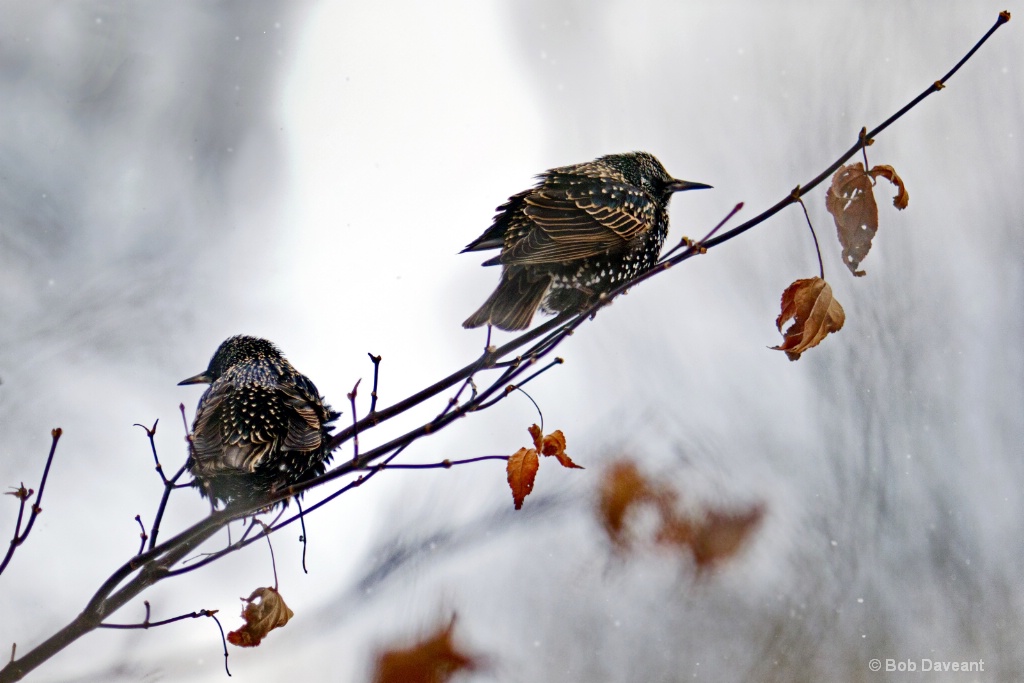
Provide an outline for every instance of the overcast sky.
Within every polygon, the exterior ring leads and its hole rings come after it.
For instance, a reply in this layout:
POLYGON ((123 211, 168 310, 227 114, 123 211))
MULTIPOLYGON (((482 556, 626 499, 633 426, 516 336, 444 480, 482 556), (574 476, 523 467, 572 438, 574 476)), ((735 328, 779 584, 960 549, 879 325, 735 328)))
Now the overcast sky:
MULTIPOLYGON (((151 522, 161 491, 143 430, 131 425, 160 420, 156 444, 169 468, 184 462, 180 402, 191 416, 202 389, 175 383, 202 370, 222 339, 241 332, 271 338, 350 420, 346 394, 360 377, 365 397, 373 370, 366 353, 382 354, 380 401, 389 405, 476 357, 485 333, 459 326, 496 284, 498 273, 458 250, 488 227, 495 207, 549 168, 634 149, 655 153, 673 175, 716 187, 672 199, 670 240, 703 234, 741 200, 747 219, 815 176, 856 140, 945 73, 992 24, 1006 3, 620 2, 321 2, 5 2, 0 34, 0 486, 36 485, 54 426, 64 429, 38 525, 0 580, 0 641, 26 651, 74 618, 100 583, 138 548, 137 514, 151 522)), ((795 363, 772 350, 780 294, 791 280, 817 274, 817 261, 802 213, 792 207, 758 228, 634 290, 580 329, 558 352, 568 362, 531 385, 548 429, 561 428, 582 471, 543 470, 522 514, 512 515, 503 468, 493 462, 442 471, 388 473, 308 518, 310 575, 291 529, 274 538, 281 589, 297 617, 254 651, 231 650, 236 680, 366 680, 375 647, 420 633, 457 611, 459 639, 491 664, 465 681, 881 680, 867 668, 870 659, 985 661, 986 681, 1024 678, 1024 598, 1019 589, 1024 441, 1024 204, 1020 190, 1024 101, 1022 15, 1003 28, 947 85, 877 138, 868 160, 893 165, 907 183, 911 206, 897 215, 880 187, 881 230, 857 280, 843 267, 821 186, 806 197, 830 282, 848 314, 845 328, 795 363), (764 504, 767 515, 751 542, 730 564, 698 580, 687 562, 656 551, 615 559, 593 516, 593 495, 603 463, 625 453, 677 488, 688 506, 764 504)), ((224 680, 216 628, 200 619, 149 631, 91 633, 32 674, 39 681, 224 680)), ((262 545, 147 592, 154 620, 209 607, 237 628, 238 597, 274 580, 262 545)), ((510 452, 526 444, 536 408, 520 396, 410 448, 409 462, 510 452)), ((208 507, 192 491, 174 497, 164 534, 199 520, 208 507)), ((16 500, 0 500, 0 539, 13 527, 16 500)), ((141 598, 116 615, 120 623, 143 619, 141 598)), ((364 447, 397 432, 396 424, 364 438, 364 447)), ((439 411, 444 400, 405 422, 439 411)))

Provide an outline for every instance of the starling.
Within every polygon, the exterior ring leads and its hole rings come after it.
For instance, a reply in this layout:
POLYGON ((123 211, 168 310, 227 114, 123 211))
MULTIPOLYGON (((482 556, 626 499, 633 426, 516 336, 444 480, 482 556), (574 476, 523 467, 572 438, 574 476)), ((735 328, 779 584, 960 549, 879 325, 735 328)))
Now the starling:
POLYGON ((328 424, 339 416, 324 401, 314 384, 290 364, 275 345, 266 340, 248 336, 234 336, 221 343, 204 372, 184 380, 179 385, 206 383, 211 384, 200 399, 193 424, 188 468, 203 496, 225 503, 236 500, 255 501, 325 472, 331 456, 327 448, 330 432, 328 424))
POLYGON ((516 194, 500 206, 490 228, 462 251, 502 250, 482 265, 502 265, 501 283, 480 308, 462 324, 468 329, 490 324, 505 330, 526 329, 540 304, 546 313, 579 312, 601 295, 655 265, 669 230, 667 206, 673 192, 707 188, 711 186, 672 178, 654 156, 644 151, 604 156, 590 162, 552 169, 540 175, 536 187, 516 194))

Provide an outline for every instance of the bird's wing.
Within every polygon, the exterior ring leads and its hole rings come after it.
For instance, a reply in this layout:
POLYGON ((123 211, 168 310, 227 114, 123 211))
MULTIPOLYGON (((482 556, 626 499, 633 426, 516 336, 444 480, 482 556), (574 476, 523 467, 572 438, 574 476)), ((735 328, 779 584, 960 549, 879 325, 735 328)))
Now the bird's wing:
POLYGON ((530 189, 512 196, 504 203, 496 208, 496 214, 490 227, 479 237, 464 248, 461 253, 502 248, 505 242, 505 236, 509 229, 512 218, 518 214, 524 199, 534 189, 530 189))
MULTIPOLYGON (((316 451, 322 447, 324 432, 323 426, 326 417, 318 407, 320 403, 312 383, 307 381, 281 383, 280 389, 287 415, 287 428, 282 443, 282 449, 305 452, 316 451)), ((300 376, 299 380, 305 380, 305 376, 300 376)))
POLYGON ((277 439, 273 429, 264 422, 254 420, 253 408, 273 398, 263 386, 248 384, 239 386, 226 377, 214 382, 204 395, 197 410, 193 432, 192 456, 195 462, 194 473, 207 476, 235 472, 252 472, 266 455, 273 450, 277 439))
POLYGON ((650 229, 657 219, 655 202, 642 190, 622 180, 613 178, 589 178, 583 181, 552 175, 547 181, 524 198, 522 211, 532 225, 509 244, 501 257, 501 263, 519 265, 556 263, 595 256, 617 248, 621 248, 650 229))

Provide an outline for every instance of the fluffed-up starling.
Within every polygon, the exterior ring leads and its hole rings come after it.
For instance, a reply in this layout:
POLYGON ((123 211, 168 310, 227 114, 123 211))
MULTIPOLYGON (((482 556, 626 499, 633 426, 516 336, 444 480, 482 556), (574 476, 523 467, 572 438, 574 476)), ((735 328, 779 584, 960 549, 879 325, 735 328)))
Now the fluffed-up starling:
POLYGON ((674 192, 707 188, 711 186, 672 178, 655 156, 642 151, 604 156, 590 162, 551 169, 540 175, 536 187, 516 194, 499 207, 490 229, 466 247, 462 252, 501 249, 500 254, 484 262, 483 266, 502 265, 501 283, 482 306, 462 324, 468 329, 490 324, 505 330, 526 329, 543 300, 543 311, 553 313, 583 310, 601 294, 647 270, 657 262, 668 231, 668 202, 674 192))
POLYGON ((226 504, 235 500, 253 502, 325 472, 331 456, 326 447, 331 432, 327 425, 339 416, 325 402, 313 383, 290 364, 275 345, 267 340, 249 336, 232 336, 222 343, 202 373, 181 381, 179 385, 206 383, 211 384, 200 399, 193 424, 188 468, 203 496, 226 504))

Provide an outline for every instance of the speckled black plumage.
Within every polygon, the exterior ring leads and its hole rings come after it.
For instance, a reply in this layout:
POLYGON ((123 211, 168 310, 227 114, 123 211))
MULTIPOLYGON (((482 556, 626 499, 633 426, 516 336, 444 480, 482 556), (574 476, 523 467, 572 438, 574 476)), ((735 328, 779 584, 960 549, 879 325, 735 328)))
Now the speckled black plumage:
POLYGON ((188 468, 203 496, 225 503, 235 500, 254 501, 323 473, 332 457, 326 447, 330 434, 328 424, 339 416, 323 400, 312 381, 295 369, 271 342, 256 337, 234 336, 221 343, 204 372, 185 380, 179 384, 210 383, 209 387, 200 399, 193 424, 188 468))
POLYGON ((603 156, 591 162, 552 169, 540 175, 536 187, 516 194, 499 207, 491 227, 462 252, 501 249, 500 255, 485 261, 484 265, 502 265, 501 283, 488 299, 463 325, 469 329, 490 323, 504 330, 526 329, 541 303, 545 312, 579 311, 593 302, 594 298, 652 267, 656 263, 668 232, 668 201, 674 192, 710 187, 703 184, 673 179, 653 155, 643 152, 603 156))

